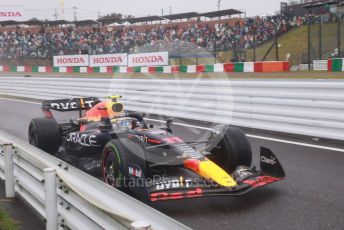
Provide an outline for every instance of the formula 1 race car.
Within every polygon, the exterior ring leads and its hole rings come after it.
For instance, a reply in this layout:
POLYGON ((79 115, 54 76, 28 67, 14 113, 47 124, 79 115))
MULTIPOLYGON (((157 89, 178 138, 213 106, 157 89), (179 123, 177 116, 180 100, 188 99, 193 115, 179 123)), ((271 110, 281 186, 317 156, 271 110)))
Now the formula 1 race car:
POLYGON ((251 166, 252 157, 251 148, 246 136, 239 128, 226 126, 220 131, 213 131, 211 137, 206 140, 192 141, 186 141, 172 132, 172 120, 167 120, 165 125, 161 127, 148 126, 144 118, 144 114, 126 111, 118 96, 112 96, 102 100, 98 98, 84 98, 44 101, 41 107, 46 117, 32 119, 29 125, 29 143, 51 154, 58 154, 63 152, 76 162, 81 162, 85 159, 94 159, 105 183, 131 193, 140 198, 155 201, 189 198, 218 195, 239 195, 244 194, 254 189, 282 180, 285 176, 284 170, 276 156, 267 148, 261 147, 260 160, 260 169, 251 166), (60 112, 79 111, 79 117, 66 122, 57 123, 51 110, 60 112))

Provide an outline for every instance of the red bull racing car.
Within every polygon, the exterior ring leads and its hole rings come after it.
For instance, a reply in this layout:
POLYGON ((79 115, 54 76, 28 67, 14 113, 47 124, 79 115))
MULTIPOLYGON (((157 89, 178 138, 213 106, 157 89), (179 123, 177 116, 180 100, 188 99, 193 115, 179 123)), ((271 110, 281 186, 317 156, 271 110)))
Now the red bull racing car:
MULTIPOLYGON (((152 201, 157 201, 220 195, 241 195, 260 187, 282 180, 286 176, 278 158, 268 149, 261 146, 260 159, 260 167, 251 167, 252 155, 250 145, 245 135, 240 129, 225 125, 221 131, 214 131, 207 140, 201 140, 193 141, 185 140, 173 133, 171 129, 173 122, 169 119, 163 127, 155 127, 146 123, 143 114, 125 111, 122 103, 118 101, 120 97, 112 96, 103 100, 96 98, 81 98, 46 101, 42 102, 42 109, 45 117, 32 119, 29 125, 28 135, 30 144, 52 154, 58 154, 62 152, 75 162, 84 162, 84 159, 92 159, 95 164, 105 183, 115 187, 132 193, 140 198, 152 201), (51 111, 79 111, 78 117, 67 122, 57 122, 51 111)), ((86 170, 92 168, 89 164, 84 163, 86 170)))

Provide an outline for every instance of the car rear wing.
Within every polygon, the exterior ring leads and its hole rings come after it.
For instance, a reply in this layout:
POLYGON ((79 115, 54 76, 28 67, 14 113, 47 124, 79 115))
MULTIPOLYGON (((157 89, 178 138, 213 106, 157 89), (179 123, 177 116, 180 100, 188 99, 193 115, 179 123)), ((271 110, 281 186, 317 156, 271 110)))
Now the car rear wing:
POLYGON ((62 112, 74 111, 78 111, 81 113, 82 111, 91 109, 94 106, 100 102, 100 98, 90 97, 88 98, 77 98, 69 99, 51 100, 43 101, 42 104, 42 109, 46 117, 52 117, 51 111, 50 110, 62 112))

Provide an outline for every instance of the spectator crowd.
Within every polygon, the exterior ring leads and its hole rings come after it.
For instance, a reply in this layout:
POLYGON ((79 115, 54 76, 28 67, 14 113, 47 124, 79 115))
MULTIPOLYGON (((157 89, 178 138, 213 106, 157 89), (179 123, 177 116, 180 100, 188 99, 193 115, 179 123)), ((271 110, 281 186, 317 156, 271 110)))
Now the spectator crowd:
POLYGON ((18 29, 13 32, 0 32, 0 58, 39 57, 44 58, 56 55, 83 54, 99 54, 126 53, 154 51, 168 51, 171 53, 189 52, 196 49, 202 48, 212 52, 215 48, 219 51, 230 50, 238 46, 246 49, 253 48, 254 42, 258 45, 273 38, 278 33, 283 33, 288 31, 305 23, 305 18, 297 17, 288 17, 279 15, 264 17, 257 17, 237 20, 233 23, 218 24, 214 26, 191 23, 185 28, 178 26, 165 27, 161 24, 152 29, 147 29, 141 32, 136 31, 134 27, 123 26, 109 27, 104 32, 97 28, 91 28, 88 30, 80 30, 76 28, 61 28, 58 32, 48 28, 43 28, 37 33, 18 29))

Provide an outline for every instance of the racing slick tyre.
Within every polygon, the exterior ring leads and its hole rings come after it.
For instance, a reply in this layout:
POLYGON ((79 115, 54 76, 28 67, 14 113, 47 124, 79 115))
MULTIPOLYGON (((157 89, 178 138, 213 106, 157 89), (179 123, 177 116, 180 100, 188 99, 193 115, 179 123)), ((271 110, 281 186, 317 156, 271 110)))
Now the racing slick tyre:
POLYGON ((133 193, 141 199, 148 199, 148 192, 146 184, 147 168, 145 153, 144 149, 140 142, 136 142, 125 138, 111 140, 106 144, 103 150, 102 159, 102 171, 104 182, 116 188, 123 190, 128 190, 133 193))
POLYGON ((29 139, 29 143, 34 146, 42 150, 51 154, 55 154, 58 150, 62 142, 62 139, 59 127, 55 119, 51 118, 35 118, 30 121, 28 132, 29 139))
POLYGON ((250 144, 246 136, 242 130, 235 127, 227 126, 223 136, 219 142, 216 147, 211 150, 211 156, 208 158, 217 164, 228 173, 232 173, 238 166, 245 166, 250 167, 252 160, 252 152, 250 144))

